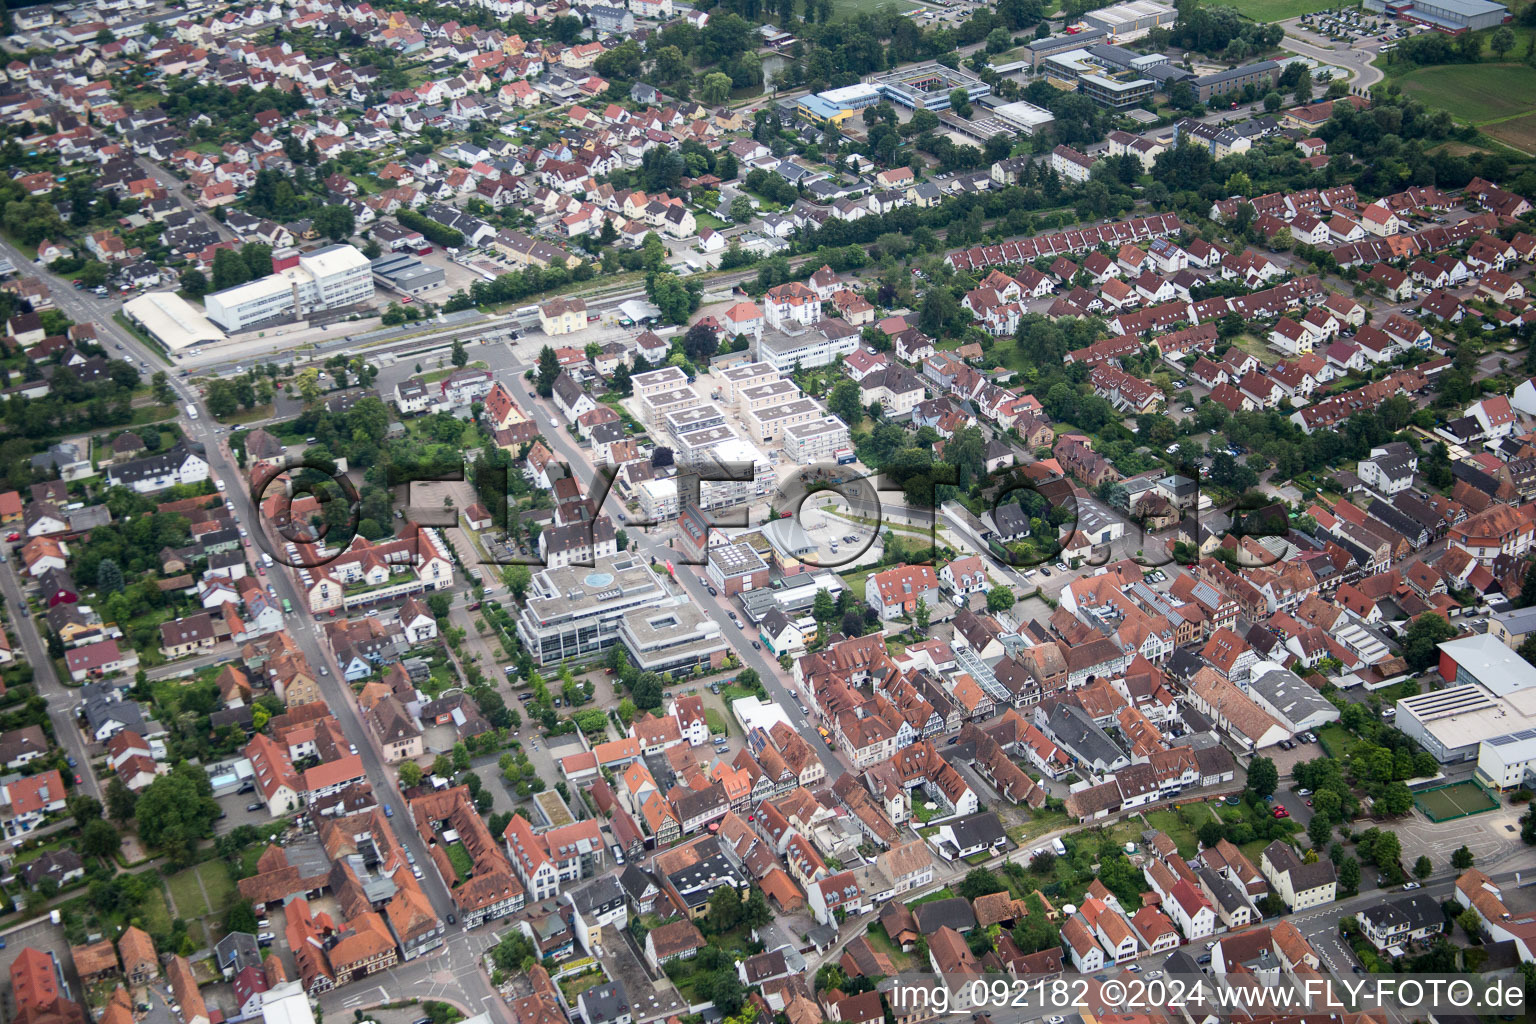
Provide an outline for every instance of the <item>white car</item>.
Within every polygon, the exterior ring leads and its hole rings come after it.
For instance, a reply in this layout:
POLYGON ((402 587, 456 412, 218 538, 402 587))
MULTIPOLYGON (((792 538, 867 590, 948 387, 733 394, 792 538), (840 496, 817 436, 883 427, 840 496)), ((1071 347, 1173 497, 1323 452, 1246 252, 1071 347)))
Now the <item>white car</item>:
POLYGON ((1403 885, 1403 891, 1409 891, 1420 888, 1420 883, 1416 881, 1412 881, 1403 885))

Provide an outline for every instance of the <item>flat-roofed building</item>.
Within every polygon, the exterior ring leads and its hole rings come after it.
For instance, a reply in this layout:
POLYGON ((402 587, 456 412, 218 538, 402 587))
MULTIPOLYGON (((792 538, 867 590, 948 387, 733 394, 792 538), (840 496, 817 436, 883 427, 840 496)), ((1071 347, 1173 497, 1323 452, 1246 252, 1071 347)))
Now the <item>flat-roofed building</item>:
POLYGON ((618 640, 623 617, 627 612, 656 607, 669 598, 666 589, 643 561, 624 555, 613 558, 597 558, 592 567, 568 566, 535 572, 530 583, 526 604, 517 621, 518 635, 540 665, 558 663, 568 658, 584 659, 598 656, 618 640))
POLYGON ((836 417, 827 415, 786 426, 783 433, 783 449, 788 457, 801 464, 808 464, 825 461, 833 461, 843 452, 852 450, 849 427, 836 417))
POLYGON ((1505 790, 1525 786, 1536 778, 1536 728, 1528 728, 1510 733, 1506 733, 1484 740, 1479 746, 1475 778, 1492 789, 1505 790))
POLYGON ((1115 43, 1122 43, 1140 38, 1156 28, 1173 26, 1177 18, 1177 10, 1172 6, 1150 0, 1130 0, 1126 2, 1087 12, 1081 20, 1091 28, 1104 30, 1115 43))
POLYGON ((1483 685, 1472 683, 1428 692, 1401 699, 1397 702, 1394 725, 1444 764, 1473 760, 1479 756, 1479 746, 1486 738, 1516 732, 1536 726, 1536 691, 1522 690, 1500 697, 1483 685))
POLYGON ((620 628, 620 638, 632 664, 644 671, 671 672, 676 676, 687 675, 697 665, 716 667, 723 663, 730 646, 725 639, 719 622, 695 604, 681 601, 653 608, 635 610, 624 615, 620 628))
POLYGON ((803 398, 743 414, 743 420, 753 439, 759 444, 770 445, 780 440, 788 427, 813 421, 826 415, 825 409, 813 399, 803 398))
POLYGON ((722 403, 733 408, 738 404, 741 390, 772 382, 781 378, 781 372, 771 363, 759 360, 712 372, 721 382, 720 390, 722 403))
POLYGON ((845 334, 834 331, 832 337, 815 327, 790 334, 774 331, 765 333, 758 343, 757 352, 759 360, 767 363, 780 373, 790 373, 798 367, 807 368, 832 364, 839 355, 848 356, 859 347, 860 336, 857 331, 845 334))
POLYGON ((649 424, 664 425, 667 414, 703 405, 703 400, 693 388, 686 385, 680 388, 653 393, 643 398, 641 404, 642 416, 649 424))
POLYGON ((718 405, 700 404, 670 411, 664 415, 664 424, 668 433, 675 439, 692 432, 725 425, 725 414, 718 405))
POLYGON ((687 386, 687 375, 680 367, 668 366, 631 376, 632 392, 634 396, 643 399, 662 392, 674 391, 687 386))
POLYGON ((973 101, 991 93, 991 87, 971 73, 934 62, 904 68, 871 78, 868 83, 876 87, 882 96, 911 109, 946 110, 950 108, 950 95, 956 89, 964 89, 969 99, 973 101))
POLYGON ((769 577, 768 565, 754 548, 744 542, 737 544, 712 548, 708 555, 707 576, 728 596, 760 588, 767 585, 769 577))
POLYGON ((173 292, 150 292, 129 300, 123 307, 123 313, 129 320, 171 350, 176 351, 197 345, 214 343, 226 340, 225 334, 199 310, 173 292))
POLYGON ((743 413, 755 411, 790 402, 804 397, 804 393, 793 381, 781 379, 742 389, 740 393, 740 405, 743 413))
POLYGON ((1388 13, 1399 18, 1428 26, 1437 30, 1453 34, 1482 29, 1502 24, 1510 19, 1510 11, 1506 5, 1490 0, 1365 0, 1365 10, 1388 13))
POLYGON ((705 458, 714 447, 737 436, 734 427, 724 423, 688 431, 674 436, 676 446, 674 450, 675 458, 678 463, 693 463, 700 459, 705 458))
POLYGON ((264 322, 285 318, 300 318, 310 313, 341 308, 370 300, 374 292, 374 281, 370 261, 354 246, 336 243, 307 253, 280 250, 273 253, 273 274, 208 295, 204 298, 204 308, 208 319, 225 331, 236 332, 264 322))

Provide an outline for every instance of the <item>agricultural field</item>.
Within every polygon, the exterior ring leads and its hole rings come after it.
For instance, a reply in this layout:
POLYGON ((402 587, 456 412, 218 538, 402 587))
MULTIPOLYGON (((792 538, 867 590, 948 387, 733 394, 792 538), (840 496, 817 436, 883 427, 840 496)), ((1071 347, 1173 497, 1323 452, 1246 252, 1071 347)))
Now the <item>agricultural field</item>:
POLYGON ((1488 122, 1526 115, 1532 113, 1531 96, 1536 93, 1536 70, 1524 64, 1512 62, 1433 66, 1416 69, 1394 78, 1404 92, 1432 107, 1444 109, 1458 120, 1481 126, 1488 122))

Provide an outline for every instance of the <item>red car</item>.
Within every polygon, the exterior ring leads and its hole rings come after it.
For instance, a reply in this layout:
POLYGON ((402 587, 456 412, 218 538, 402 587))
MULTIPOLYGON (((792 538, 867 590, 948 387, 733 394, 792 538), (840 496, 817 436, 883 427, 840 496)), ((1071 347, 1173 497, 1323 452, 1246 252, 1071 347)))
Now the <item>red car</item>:
POLYGON ((82 776, 78 773, 74 775, 74 781, 77 786, 83 784, 82 776))
POLYGON ((21 536, 19 532, 13 532, 7 536, 7 540, 12 542, 19 541, 21 536))
POLYGON ((257 568, 259 576, 265 576, 266 574, 264 566, 258 566, 257 568))
POLYGON ((1289 811, 1283 806, 1275 806, 1273 813, 1273 817, 1279 819, 1288 818, 1290 815, 1289 811))

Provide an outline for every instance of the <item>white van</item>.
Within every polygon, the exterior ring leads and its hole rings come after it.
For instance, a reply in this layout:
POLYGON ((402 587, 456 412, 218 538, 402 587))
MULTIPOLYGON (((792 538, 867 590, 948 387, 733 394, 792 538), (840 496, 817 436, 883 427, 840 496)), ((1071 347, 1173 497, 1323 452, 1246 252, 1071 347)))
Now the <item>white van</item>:
POLYGON ((265 566, 270 567, 274 566, 274 561, 271 555, 264 551, 261 556, 265 566))

